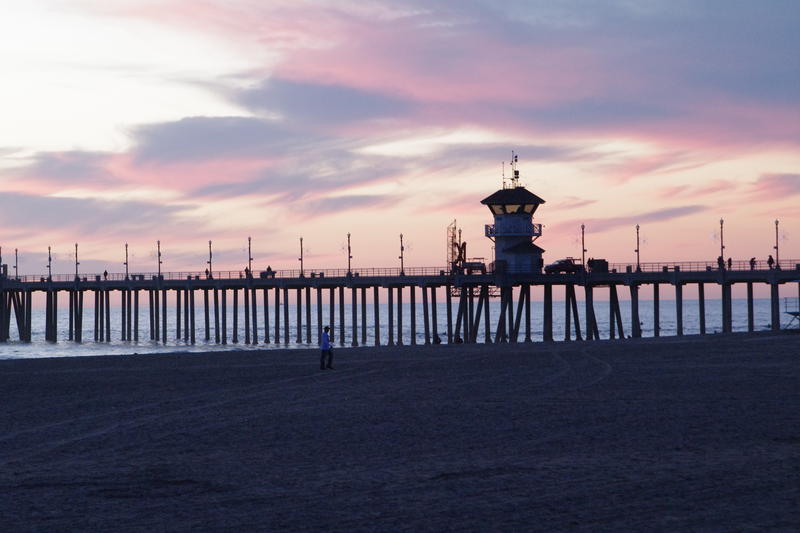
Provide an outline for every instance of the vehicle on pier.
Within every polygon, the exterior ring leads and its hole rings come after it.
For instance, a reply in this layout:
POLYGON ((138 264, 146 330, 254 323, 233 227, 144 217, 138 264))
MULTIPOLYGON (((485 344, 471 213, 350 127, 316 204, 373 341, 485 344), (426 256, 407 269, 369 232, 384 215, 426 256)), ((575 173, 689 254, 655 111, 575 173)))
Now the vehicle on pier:
POLYGON ((584 266, 571 257, 566 257, 568 258, 561 259, 551 264, 545 266, 544 270, 546 274, 563 273, 578 273, 584 271, 584 266))

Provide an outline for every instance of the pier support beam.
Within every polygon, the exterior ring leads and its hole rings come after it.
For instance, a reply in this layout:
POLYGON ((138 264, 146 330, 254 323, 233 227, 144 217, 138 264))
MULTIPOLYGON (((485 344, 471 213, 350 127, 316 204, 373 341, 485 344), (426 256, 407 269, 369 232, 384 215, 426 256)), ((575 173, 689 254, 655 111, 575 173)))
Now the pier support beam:
POLYGON ((243 287, 244 313, 245 337, 245 344, 250 344, 251 340, 250 319, 251 314, 250 307, 250 296, 251 292, 249 287, 243 287))
POLYGON ((196 342, 196 326, 195 317, 196 313, 195 304, 195 291, 190 289, 189 294, 189 325, 190 331, 189 340, 193 346, 196 342))
POLYGON ((367 288, 362 286, 361 291, 361 334, 362 338, 361 343, 365 347, 367 343, 367 288))
POLYGON ((374 345, 379 347, 380 343, 380 307, 379 288, 377 285, 373 287, 373 310, 374 318, 373 316, 374 326, 374 345))
POLYGON ((779 286, 777 282, 770 283, 770 294, 771 298, 770 302, 771 310, 771 330, 776 331, 780 330, 780 322, 779 299, 779 286))
MULTIPOLYGON (((258 344, 258 329, 257 318, 258 314, 257 303, 257 291, 255 288, 251 288, 251 311, 252 333, 252 344, 258 344)), ((265 328, 268 327, 265 323, 265 328)))
POLYGON ((233 287, 232 291, 233 297, 232 332, 232 342, 236 344, 238 341, 238 317, 239 313, 238 296, 239 290, 233 287))
POLYGON ((722 325, 723 333, 728 333, 732 332, 732 296, 731 292, 732 283, 724 282, 721 287, 722 291, 722 325))
POLYGON ((222 344, 226 346, 228 338, 227 323, 227 290, 223 287, 221 290, 221 326, 222 344))
POLYGON ((390 285, 387 291, 388 323, 388 338, 387 345, 392 346, 394 345, 394 322, 393 299, 393 287, 390 285))
POLYGON ((452 319, 452 288, 450 284, 445 285, 446 307, 447 333, 448 344, 452 344, 453 340, 452 319))
POLYGON ((402 304, 403 300, 403 286, 401 285, 397 287, 397 338, 396 342, 398 346, 403 346, 403 308, 402 304))
POLYGON ((754 320, 753 297, 753 282, 747 282, 747 306, 748 328, 748 332, 754 332, 754 320))
POLYGON ((339 288, 339 326, 340 330, 339 343, 340 347, 345 345, 345 305, 344 290, 345 288, 342 284, 339 288))
POLYGON ((417 345, 416 338, 416 314, 415 287, 413 284, 409 286, 409 299, 410 321, 410 345, 417 345))
POLYGON ((287 347, 289 343, 289 304, 288 287, 284 286, 283 289, 283 294, 284 300, 283 304, 284 322, 284 343, 287 347))
POLYGON ((312 289, 310 285, 305 288, 305 303, 306 325, 305 323, 306 331, 306 341, 308 345, 312 344, 312 323, 311 318, 312 318, 311 295, 312 289))
MULTIPOLYGON (((264 309, 264 344, 270 344, 269 325, 269 289, 265 286, 261 296, 264 309)), ((275 339, 276 345, 279 339, 275 339)), ((274 290, 278 290, 277 288, 274 290)))
POLYGON ((676 316, 676 333, 679 337, 683 335, 683 298, 682 283, 678 282, 675 285, 675 294, 676 316))
POLYGON ((660 297, 659 290, 660 286, 659 283, 653 283, 653 311, 654 321, 653 325, 654 337, 660 337, 660 297))
POLYGON ((630 285, 631 305, 631 326, 632 336, 639 339, 642 335, 641 330, 641 323, 639 315, 639 303, 638 299, 639 287, 638 283, 630 285))
POLYGON ((424 284, 421 288, 422 292, 423 318, 424 340, 424 345, 429 345, 431 340, 430 335, 429 311, 428 306, 428 289, 424 284))
POLYGON ((437 307, 437 303, 436 292, 438 287, 432 286, 430 292, 431 312, 432 334, 433 342, 438 345, 441 341, 438 334, 438 324, 437 307))
POLYGON ((700 334, 705 336, 706 332, 706 323, 705 304, 704 283, 698 283, 698 293, 699 315, 699 320, 700 334))
POLYGON ((355 287, 351 287, 351 333, 352 333, 351 346, 356 347, 359 345, 358 341, 357 322, 358 301, 357 303, 358 289, 355 287))
POLYGON ((317 343, 321 338, 323 327, 323 312, 322 291, 322 287, 316 286, 316 303, 317 325, 317 343))
POLYGON ((546 283, 543 287, 544 296, 543 299, 543 341, 548 342, 553 342, 553 309, 552 288, 552 284, 546 283))

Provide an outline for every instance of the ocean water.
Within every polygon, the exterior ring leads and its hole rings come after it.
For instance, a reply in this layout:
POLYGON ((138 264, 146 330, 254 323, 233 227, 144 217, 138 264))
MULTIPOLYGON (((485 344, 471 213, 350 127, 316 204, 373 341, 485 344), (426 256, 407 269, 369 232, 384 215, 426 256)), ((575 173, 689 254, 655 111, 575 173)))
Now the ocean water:
MULTIPOLYGON (((167 315, 167 342, 149 340, 149 313, 145 302, 140 308, 138 342, 121 340, 121 311, 112 305, 111 314, 111 342, 93 342, 94 309, 84 309, 83 343, 68 342, 68 311, 64 302, 59 301, 58 343, 44 341, 44 313, 42 309, 33 309, 32 343, 22 343, 17 340, 16 326, 12 317, 10 342, 0 344, 0 359, 158 353, 297 348, 316 349, 316 309, 312 307, 312 343, 306 343, 305 323, 302 327, 302 342, 297 342, 296 307, 289 305, 289 344, 275 344, 274 309, 271 302, 269 313, 270 344, 264 343, 263 307, 258 307, 258 344, 245 344, 243 308, 239 308, 238 332, 239 344, 232 343, 233 311, 229 301, 227 317, 228 345, 215 344, 213 306, 210 312, 210 341, 205 341, 204 312, 202 305, 197 305, 195 313, 195 345, 183 342, 183 315, 181 322, 181 339, 176 339, 174 300, 170 300, 167 315)), ((660 299, 661 336, 676 335, 676 312, 675 301, 660 299)), ((684 335, 700 333, 698 300, 684 299, 683 312, 684 335)), ((721 299, 706 299, 706 332, 710 334, 722 331, 722 316, 721 299)), ((757 331, 770 329, 770 299, 754 299, 754 324, 757 331)), ((747 299, 732 299, 733 331, 747 331, 747 299)), ((653 301, 641 300, 639 305, 642 336, 653 337, 653 301)), ((609 307, 607 301, 595 301, 595 313, 601 338, 609 337, 609 307)), ((564 302, 554 301, 553 306, 553 334, 556 341, 564 340, 564 302)), ((533 341, 542 341, 542 303, 534 300, 531 306, 531 327, 533 341)), ((447 342, 446 303, 437 303, 438 332, 443 344, 447 342)), ((408 301, 403 299, 403 344, 411 345, 411 322, 408 301)), ((781 298, 781 327, 786 326, 792 318, 784 311, 797 309, 797 298, 781 298)), ((388 308, 384 302, 380 307, 381 345, 388 341, 388 308)), ((416 311, 416 343, 424 344, 423 312, 419 300, 416 311)), ((625 336, 631 335, 630 305, 628 301, 620 301, 625 336)), ((367 304, 367 346, 374 346, 373 306, 367 304)), ((351 307, 346 303, 344 346, 351 346, 351 307)), ((499 300, 490 302, 491 330, 495 331, 499 313, 499 300)), ((333 342, 335 346, 341 346, 338 304, 334 320, 333 342)), ((585 336, 584 302, 578 302, 581 332, 585 336)), ((327 297, 323 303, 323 324, 331 324, 327 297)), ((484 342, 484 324, 479 325, 478 342, 484 342)), ((357 320, 359 345, 362 340, 360 312, 357 320)), ((397 315, 395 302, 394 336, 397 343, 397 315)), ((281 313, 280 340, 284 339, 283 313, 281 313)), ((454 299, 452 312, 454 322, 457 311, 457 303, 454 299)), ((520 340, 524 339, 524 324, 520 329, 520 340)))

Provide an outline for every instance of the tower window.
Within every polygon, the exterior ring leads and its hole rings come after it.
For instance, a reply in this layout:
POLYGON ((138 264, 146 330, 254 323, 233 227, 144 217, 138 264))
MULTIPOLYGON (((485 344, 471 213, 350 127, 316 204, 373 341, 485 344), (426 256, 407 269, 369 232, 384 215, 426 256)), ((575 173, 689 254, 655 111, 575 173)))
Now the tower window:
POLYGON ((519 211, 521 207, 521 205, 517 204, 513 204, 511 205, 506 205, 505 208, 507 213, 512 214, 510 213, 515 213, 519 211))

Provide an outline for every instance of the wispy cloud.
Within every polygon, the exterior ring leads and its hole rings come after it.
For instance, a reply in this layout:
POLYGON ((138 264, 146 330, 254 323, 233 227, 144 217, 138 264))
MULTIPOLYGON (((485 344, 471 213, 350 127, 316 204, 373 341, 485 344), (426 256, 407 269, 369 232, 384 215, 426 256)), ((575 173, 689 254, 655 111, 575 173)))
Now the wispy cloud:
POLYGON ((666 208, 625 216, 602 218, 572 219, 572 220, 559 223, 552 231, 556 232, 577 227, 584 223, 592 233, 599 233, 623 226, 632 226, 638 224, 663 222, 687 216, 707 210, 709 206, 699 205, 690 205, 666 208))
POLYGON ((800 194, 800 174, 766 174, 761 176, 752 184, 750 189, 751 193, 761 199, 775 199, 784 198, 800 194))

